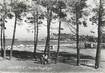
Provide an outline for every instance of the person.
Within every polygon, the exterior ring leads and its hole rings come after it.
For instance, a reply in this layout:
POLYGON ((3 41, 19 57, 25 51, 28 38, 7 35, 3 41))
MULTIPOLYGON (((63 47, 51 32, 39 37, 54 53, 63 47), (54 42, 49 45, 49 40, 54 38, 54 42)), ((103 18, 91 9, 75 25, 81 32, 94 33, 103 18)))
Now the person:
POLYGON ((43 64, 43 57, 41 53, 34 53, 34 55, 33 55, 35 59, 35 61, 40 61, 41 64, 43 64))
POLYGON ((43 54, 44 64, 48 64, 48 55, 47 54, 43 54))

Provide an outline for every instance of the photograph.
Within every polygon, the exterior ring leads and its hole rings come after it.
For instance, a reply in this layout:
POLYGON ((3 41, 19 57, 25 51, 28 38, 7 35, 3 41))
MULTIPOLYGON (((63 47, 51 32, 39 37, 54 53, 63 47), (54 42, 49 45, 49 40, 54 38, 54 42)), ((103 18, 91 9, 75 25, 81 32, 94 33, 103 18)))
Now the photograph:
POLYGON ((105 25, 105 0, 0 0, 0 73, 105 73, 105 25))

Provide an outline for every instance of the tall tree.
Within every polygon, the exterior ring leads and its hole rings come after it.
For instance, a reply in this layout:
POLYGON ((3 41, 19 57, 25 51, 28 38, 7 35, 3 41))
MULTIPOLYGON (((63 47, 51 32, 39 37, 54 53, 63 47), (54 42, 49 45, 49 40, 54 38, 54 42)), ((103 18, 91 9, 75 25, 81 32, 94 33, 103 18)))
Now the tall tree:
POLYGON ((4 58, 6 58, 6 54, 5 43, 6 42, 5 39, 5 29, 6 29, 5 25, 5 21, 7 13, 7 8, 5 0, 4 1, 4 10, 3 23, 3 41, 4 53, 4 58))
POLYGON ((33 33, 34 31, 34 53, 36 53, 37 46, 38 42, 39 28, 40 24, 42 24, 42 21, 40 21, 44 19, 44 17, 43 12, 39 6, 40 4, 40 0, 39 1, 35 0, 37 1, 33 1, 32 8, 31 6, 29 10, 31 10, 31 13, 30 11, 28 12, 32 14, 31 18, 29 15, 27 18, 28 20, 25 21, 28 23, 30 23, 34 25, 34 27, 35 28, 32 28, 33 26, 31 26, 31 29, 29 27, 29 30, 31 30, 35 29, 34 30, 33 33))
POLYGON ((66 4, 62 1, 58 1, 58 0, 57 1, 55 5, 55 7, 53 7, 52 11, 58 15, 59 23, 58 36, 58 45, 57 50, 55 63, 57 63, 57 61, 59 54, 60 45, 60 41, 61 37, 60 39, 61 29, 61 18, 62 20, 65 16, 66 18, 66 13, 65 15, 63 11, 62 13, 62 9, 65 9, 66 8, 66 4))
POLYGON ((79 25, 82 24, 86 26, 86 21, 81 22, 79 19, 82 18, 84 10, 83 12, 83 10, 86 6, 87 8, 86 1, 88 0, 80 0, 76 1, 70 1, 69 3, 69 0, 67 4, 69 8, 67 9, 70 13, 71 15, 71 12, 73 16, 71 17, 70 21, 71 23, 76 25, 76 41, 77 55, 77 65, 79 65, 80 58, 80 54, 79 41, 79 25))
POLYGON ((37 1, 36 1, 35 5, 37 8, 35 8, 34 12, 36 13, 32 14, 34 15, 34 53, 36 53, 37 46, 38 40, 38 32, 39 30, 38 29, 39 25, 38 27, 38 22, 39 16, 38 9, 39 8, 38 3, 41 3, 37 1), (37 11, 35 11, 35 10, 36 10, 37 11))
POLYGON ((50 28, 52 17, 52 7, 54 2, 51 0, 44 0, 46 1, 42 1, 42 5, 46 7, 47 11, 46 17, 47 19, 47 35, 45 47, 44 53, 48 54, 49 57, 49 53, 50 41, 50 28))
MULTIPOLYGON (((75 7, 76 12, 75 10, 76 14, 76 39, 78 40, 76 40, 77 54, 77 66, 79 66, 80 60, 80 54, 79 41, 79 23, 80 25, 79 19, 82 18, 83 13, 82 15, 83 11, 82 12, 83 8, 87 7, 86 4, 86 0, 80 0, 80 2, 77 2, 75 5, 76 9, 75 7)), ((83 24, 84 25, 87 23, 84 21, 83 24)))
POLYGON ((53 12, 52 9, 54 5, 55 5, 57 0, 42 0, 41 3, 41 5, 45 7, 47 9, 45 15, 45 16, 47 20, 47 35, 46 42, 45 46, 44 53, 48 54, 49 57, 50 55, 50 27, 52 19, 53 12))
POLYGON ((97 42, 96 57, 95 62, 95 67, 96 69, 99 68, 100 62, 101 49, 100 44, 101 46, 101 41, 103 30, 102 32, 103 27, 105 27, 104 23, 105 25, 105 20, 104 15, 105 17, 105 11, 103 6, 104 4, 104 0, 99 0, 98 6, 96 2, 96 6, 97 7, 93 8, 94 15, 90 18, 90 21, 92 21, 92 24, 97 24, 98 26, 98 33, 97 31, 98 35, 97 42), (103 1, 103 2, 102 3, 102 1, 103 1))
POLYGON ((47 20, 47 35, 45 48, 44 53, 47 53, 49 56, 50 44, 50 28, 51 22, 52 18, 51 20, 52 14, 52 10, 50 10, 50 7, 47 7, 47 11, 48 15, 47 20))
POLYGON ((99 68, 100 57, 101 53, 101 47, 100 49, 101 40, 102 30, 101 32, 102 20, 102 8, 103 10, 102 5, 102 1, 100 0, 99 9, 98 15, 99 13, 98 20, 98 34, 97 47, 96 55, 95 66, 96 69, 99 68))
MULTIPOLYGON (((77 38, 76 42, 77 52, 77 65, 79 65, 80 58, 80 54, 79 43, 79 26, 78 22, 79 16, 77 15, 79 15, 78 11, 80 11, 78 8, 78 4, 77 6, 78 2, 76 5, 76 40, 77 38)), ((80 7, 80 6, 79 5, 79 7, 80 7)))
POLYGON ((5 21, 7 13, 7 9, 6 6, 7 8, 6 4, 5 0, 4 0, 2 5, 1 3, 0 5, 2 9, 0 9, 1 13, 1 53, 2 57, 6 58, 6 54, 5 43, 5 21))
POLYGON ((1 25, 1 55, 3 58, 3 46, 2 43, 3 45, 2 34, 2 28, 3 24, 2 23, 2 18, 1 20, 0 23, 1 21, 0 27, 1 25))
POLYGON ((15 20, 14 27, 12 40, 10 54, 10 60, 12 57, 13 48, 15 37, 16 29, 17 21, 19 20, 23 20, 21 18, 21 14, 27 10, 27 8, 26 4, 25 4, 22 2, 13 1, 15 2, 11 4, 12 9, 11 10, 14 14, 15 20))

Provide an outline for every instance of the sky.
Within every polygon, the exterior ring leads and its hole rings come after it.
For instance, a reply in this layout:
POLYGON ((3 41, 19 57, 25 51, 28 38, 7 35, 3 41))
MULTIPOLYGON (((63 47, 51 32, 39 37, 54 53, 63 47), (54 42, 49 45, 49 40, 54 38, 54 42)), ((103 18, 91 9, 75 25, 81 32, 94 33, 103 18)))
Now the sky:
MULTIPOLYGON (((16 32, 16 39, 23 40, 33 40, 33 38, 34 34, 32 32, 28 32, 27 29, 28 29, 30 25, 24 22, 19 23, 22 25, 17 25, 16 32)), ((81 34, 84 35, 88 35, 97 36, 97 25, 91 25, 91 21, 90 23, 88 19, 87 21, 88 23, 88 27, 82 27, 84 26, 80 25, 80 36, 81 34), (96 33, 91 33, 91 31, 94 31, 96 33)), ((14 23, 14 17, 11 21, 11 19, 7 19, 8 22, 6 24, 6 32, 5 30, 6 34, 7 39, 8 38, 12 38, 14 23)), ((44 19, 43 21, 43 25, 38 29, 40 29, 39 32, 39 38, 42 39, 46 37, 47 30, 46 25, 47 23, 44 19)), ((51 33, 58 33, 58 29, 57 31, 58 25, 58 20, 54 21, 53 21, 51 25, 51 28, 54 28, 52 29, 51 30, 51 33)), ((72 33, 68 27, 69 26, 65 25, 65 23, 62 23, 62 27, 64 30, 60 32, 65 33, 71 33, 72 35, 72 33)), ((89 4, 91 9, 92 8, 96 6, 95 5, 93 1, 94 0, 88 0, 87 2, 88 6, 89 4)))

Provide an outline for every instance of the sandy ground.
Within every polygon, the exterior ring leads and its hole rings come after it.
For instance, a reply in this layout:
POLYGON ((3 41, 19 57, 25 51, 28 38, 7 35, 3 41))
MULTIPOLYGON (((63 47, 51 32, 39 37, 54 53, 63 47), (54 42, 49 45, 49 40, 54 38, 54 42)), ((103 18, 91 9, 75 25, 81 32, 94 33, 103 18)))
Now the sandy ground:
MULTIPOLYGON (((84 58, 81 58, 80 63, 81 65, 80 66, 76 66, 76 59, 70 60, 68 60, 64 62, 59 62, 56 64, 55 64, 52 62, 51 64, 43 65, 35 61, 34 58, 31 58, 29 57, 33 55, 28 55, 30 56, 24 59, 21 57, 21 60, 20 58, 16 56, 16 57, 14 56, 11 60, 5 59, 4 59, 0 57, 0 73, 3 72, 11 72, 9 73, 14 72, 20 72, 18 73, 23 72, 69 72, 73 73, 73 72, 77 73, 81 72, 79 73, 84 72, 88 72, 86 73, 90 72, 95 73, 93 72, 98 73, 105 73, 105 49, 102 49, 101 56, 101 62, 100 67, 99 69, 95 69, 94 66, 95 60, 94 62, 95 54, 96 50, 94 49, 81 49, 81 54, 85 56, 87 56, 90 58, 86 58, 84 61, 84 58)), ((65 47, 61 47, 60 52, 68 52, 73 54, 76 55, 76 49, 69 48, 65 47)), ((21 54, 16 54, 19 55, 21 54)), ((20 49, 19 47, 18 49, 20 49)), ((23 51, 25 51, 24 49, 23 51)), ((26 50, 27 52, 27 49, 26 50)))

